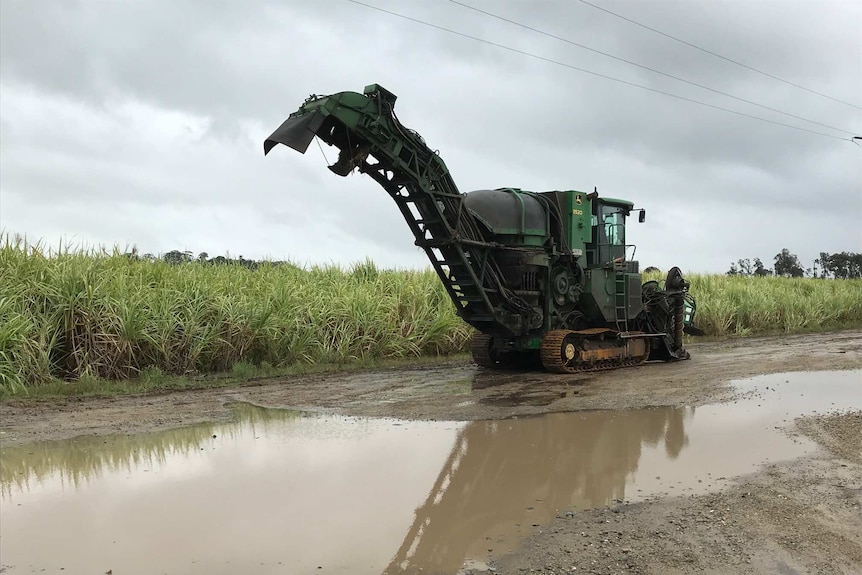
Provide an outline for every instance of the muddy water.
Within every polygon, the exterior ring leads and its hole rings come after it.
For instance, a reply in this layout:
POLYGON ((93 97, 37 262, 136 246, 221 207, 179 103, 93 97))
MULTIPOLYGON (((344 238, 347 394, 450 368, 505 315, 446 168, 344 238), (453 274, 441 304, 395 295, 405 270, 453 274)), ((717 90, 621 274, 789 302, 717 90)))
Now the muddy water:
POLYGON ((773 375, 737 383, 745 397, 735 403, 705 407, 559 413, 534 418, 462 423, 383 420, 315 416, 238 404, 233 424, 196 426, 139 436, 96 437, 7 448, 0 453, 0 572, 14 573, 208 573, 455 573, 463 566, 481 567, 491 553, 501 553, 558 513, 663 495, 697 493, 720 487, 732 476, 753 471, 765 461, 793 458, 815 449, 809 442, 788 437, 776 429, 801 414, 862 406, 862 372, 837 372, 773 375))

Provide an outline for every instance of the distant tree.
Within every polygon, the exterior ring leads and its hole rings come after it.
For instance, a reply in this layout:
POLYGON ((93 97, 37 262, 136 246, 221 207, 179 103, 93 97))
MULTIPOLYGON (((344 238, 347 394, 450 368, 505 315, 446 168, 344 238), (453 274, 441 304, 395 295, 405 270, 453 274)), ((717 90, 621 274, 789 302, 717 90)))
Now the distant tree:
POLYGON ((753 275, 762 277, 772 275, 771 270, 766 269, 763 264, 760 258, 755 258, 754 265, 753 275))
POLYGON ((201 263, 206 263, 208 258, 208 253, 206 252, 202 252, 198 254, 198 261, 201 263))
POLYGON ((842 252, 843 256, 848 260, 848 279, 853 279, 862 278, 862 253, 854 253, 842 252))
POLYGON ((753 264, 750 258, 746 258, 744 259, 739 259, 736 263, 732 263, 729 270, 726 273, 726 275, 733 276, 760 276, 760 277, 772 275, 772 271, 765 268, 760 258, 754 258, 753 264))
POLYGON ((827 278, 829 273, 827 269, 828 263, 829 265, 830 254, 821 251, 819 257, 815 261, 815 265, 819 264, 821 266, 820 273, 820 278, 827 278))
POLYGON ((660 269, 654 266, 648 266, 648 267, 644 269, 643 273, 647 274, 650 273, 661 273, 660 269))
POLYGON ((167 263, 176 265, 178 264, 185 263, 191 261, 191 252, 187 251, 182 252, 177 250, 173 250, 166 253, 161 257, 167 263))
POLYGON ((853 279, 862 278, 862 253, 844 252, 836 254, 829 254, 822 251, 817 261, 821 266, 821 277, 833 277, 837 279, 853 279))
POLYGON ((774 257, 774 268, 776 276, 791 277, 804 277, 804 270, 799 263, 798 258, 795 254, 791 254, 787 248, 783 248, 781 252, 774 257))

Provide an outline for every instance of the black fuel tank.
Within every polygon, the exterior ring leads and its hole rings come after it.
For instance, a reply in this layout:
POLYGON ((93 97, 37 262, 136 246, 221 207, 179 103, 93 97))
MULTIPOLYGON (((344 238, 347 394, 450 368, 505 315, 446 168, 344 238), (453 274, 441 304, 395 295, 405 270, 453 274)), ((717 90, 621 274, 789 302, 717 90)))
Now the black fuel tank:
POLYGON ((467 208, 496 235, 515 235, 548 236, 548 218, 542 203, 531 195, 512 189, 496 189, 494 190, 478 190, 466 193, 464 202, 467 208))

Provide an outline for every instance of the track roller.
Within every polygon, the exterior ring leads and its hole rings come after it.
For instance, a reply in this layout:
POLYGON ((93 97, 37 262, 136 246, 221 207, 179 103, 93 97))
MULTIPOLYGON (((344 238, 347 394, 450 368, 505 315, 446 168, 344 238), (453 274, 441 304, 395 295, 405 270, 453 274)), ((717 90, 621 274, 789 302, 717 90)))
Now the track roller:
POLYGON ((543 339, 540 352, 542 363, 546 370, 555 373, 575 373, 606 370, 643 364, 649 356, 650 343, 647 337, 637 337, 620 339, 616 331, 609 329, 588 329, 579 331, 565 330, 554 330, 547 333, 543 339))

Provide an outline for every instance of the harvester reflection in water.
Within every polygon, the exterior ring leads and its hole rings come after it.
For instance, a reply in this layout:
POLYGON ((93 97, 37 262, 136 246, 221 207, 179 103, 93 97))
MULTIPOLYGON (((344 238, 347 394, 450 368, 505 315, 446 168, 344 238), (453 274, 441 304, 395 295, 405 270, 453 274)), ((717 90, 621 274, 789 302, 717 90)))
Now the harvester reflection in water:
POLYGON ((626 498, 626 488, 637 469, 643 446, 657 446, 663 442, 667 458, 675 459, 687 443, 684 422, 693 412, 693 408, 658 408, 624 412, 557 413, 534 418, 472 422, 459 432, 451 452, 424 503, 416 510, 415 519, 385 574, 420 572, 454 573, 467 562, 483 561, 493 551, 500 552, 510 547, 536 526, 547 524, 557 514, 566 510, 599 507, 626 498))

